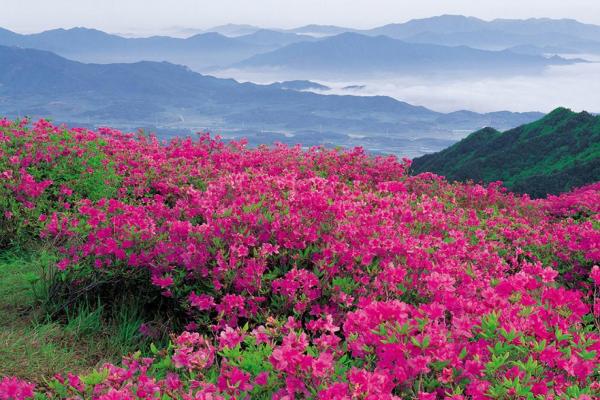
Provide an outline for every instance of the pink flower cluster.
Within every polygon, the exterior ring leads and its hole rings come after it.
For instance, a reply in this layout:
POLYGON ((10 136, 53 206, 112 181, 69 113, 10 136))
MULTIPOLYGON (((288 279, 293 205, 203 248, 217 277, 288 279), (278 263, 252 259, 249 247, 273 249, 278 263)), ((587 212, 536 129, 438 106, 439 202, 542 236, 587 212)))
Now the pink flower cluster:
POLYGON ((124 367, 107 366, 108 375, 93 389, 98 398, 153 398, 166 394, 173 398, 218 399, 222 398, 415 399, 590 399, 600 397, 600 269, 600 184, 541 201, 508 193, 499 185, 451 184, 434 174, 409 175, 410 162, 388 157, 370 157, 358 149, 347 151, 278 146, 249 149, 242 143, 227 144, 204 135, 197 140, 176 140, 166 143, 109 129, 71 131, 68 147, 56 151, 56 136, 65 130, 42 121, 31 128, 6 121, 0 123, 0 193, 6 193, 23 224, 36 224, 43 238, 57 244, 63 256, 59 266, 67 276, 75 264, 78 271, 139 277, 187 309, 188 331, 175 338, 166 361, 126 358, 124 367), (92 147, 103 159, 91 158, 85 173, 94 177, 94 168, 117 178, 105 184, 115 186, 110 197, 94 198, 66 177, 39 173, 76 155, 85 157, 92 147))
POLYGON ((26 399, 33 398, 34 394, 34 390, 35 386, 31 383, 20 380, 14 377, 5 377, 0 380, 0 400, 22 400, 26 399))

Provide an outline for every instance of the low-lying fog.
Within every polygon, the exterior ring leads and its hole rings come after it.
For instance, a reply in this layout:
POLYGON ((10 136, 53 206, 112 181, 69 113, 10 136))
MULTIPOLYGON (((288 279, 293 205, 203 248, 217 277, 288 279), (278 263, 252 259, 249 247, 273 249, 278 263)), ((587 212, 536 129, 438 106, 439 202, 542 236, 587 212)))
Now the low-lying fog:
POLYGON ((302 79, 311 80, 329 86, 331 90, 315 91, 324 94, 385 95, 416 105, 421 105, 437 111, 448 112, 465 109, 478 112, 487 112, 503 110, 516 111, 533 111, 548 112, 559 106, 565 106, 577 111, 584 110, 600 113, 600 55, 575 55, 592 62, 561 66, 549 67, 539 74, 480 78, 442 76, 412 77, 358 78, 354 80, 346 79, 342 81, 316 79, 305 73, 291 73, 282 71, 277 73, 249 73, 244 71, 230 70, 211 72, 212 75, 259 83, 271 83, 275 81, 302 79))

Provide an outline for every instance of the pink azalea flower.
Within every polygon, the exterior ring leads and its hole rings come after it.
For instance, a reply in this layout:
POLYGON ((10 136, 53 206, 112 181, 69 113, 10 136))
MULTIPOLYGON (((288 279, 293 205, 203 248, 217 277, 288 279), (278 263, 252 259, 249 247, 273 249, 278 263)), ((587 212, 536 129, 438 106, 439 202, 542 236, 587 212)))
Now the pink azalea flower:
POLYGON ((189 295, 188 300, 192 306, 202 311, 211 310, 215 305, 213 297, 205 294, 197 295, 193 292, 189 295))
POLYGON ((29 399, 34 397, 34 393, 35 385, 25 381, 19 379, 15 377, 5 377, 0 380, 0 400, 22 400, 29 399))
POLYGON ((158 276, 154 275, 156 276, 152 276, 151 280, 153 285, 157 286, 163 289, 173 285, 174 281, 171 275, 158 276))
POLYGON ((590 275, 590 276, 595 284, 595 285, 600 286, 600 268, 598 265, 594 265, 592 268, 590 275))

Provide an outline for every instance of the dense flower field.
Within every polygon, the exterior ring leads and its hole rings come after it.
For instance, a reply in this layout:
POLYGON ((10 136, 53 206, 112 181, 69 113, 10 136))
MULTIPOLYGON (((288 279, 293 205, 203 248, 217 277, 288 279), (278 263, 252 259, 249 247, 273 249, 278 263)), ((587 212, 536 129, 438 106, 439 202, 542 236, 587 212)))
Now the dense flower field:
MULTIPOLYGON (((432 174, 409 176, 410 161, 368 156, 359 149, 348 151, 275 147, 246 148, 243 143, 226 144, 208 136, 165 143, 140 135, 126 134, 106 128, 95 131, 57 127, 43 120, 33 124, 3 120, 0 124, 0 248, 31 238, 53 244, 62 256, 56 267, 71 284, 108 276, 132 280, 161 291, 182 313, 186 331, 174 332, 169 348, 153 348, 154 358, 127 354, 120 365, 108 365, 87 375, 57 376, 42 389, 11 376, 0 379, 0 399, 23 399, 33 397, 115 399, 422 399, 591 399, 600 397, 600 254, 600 183, 542 201, 507 194, 499 185, 451 184, 432 174)), ((141 326, 151 335, 152 326, 141 326)))

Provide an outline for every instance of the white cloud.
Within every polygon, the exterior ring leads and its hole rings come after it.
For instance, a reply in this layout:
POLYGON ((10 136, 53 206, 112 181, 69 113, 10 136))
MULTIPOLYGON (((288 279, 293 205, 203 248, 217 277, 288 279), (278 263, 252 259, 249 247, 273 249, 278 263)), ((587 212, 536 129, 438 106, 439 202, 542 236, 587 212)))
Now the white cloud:
POLYGON ((241 81, 251 81, 259 83, 268 83, 278 80, 307 79, 315 80, 333 89, 322 93, 326 94, 377 95, 389 96, 416 105, 421 105, 440 112, 450 112, 464 109, 480 112, 490 112, 499 110, 548 112, 559 106, 565 106, 577 111, 585 110, 591 112, 600 113, 600 79, 600 57, 585 54, 583 58, 596 62, 549 67, 540 74, 502 77, 476 78, 458 78, 441 74, 434 77, 422 77, 388 76, 376 79, 337 80, 337 81, 315 79, 308 74, 298 72, 273 74, 269 72, 255 73, 236 70, 217 71, 214 75, 225 77, 232 77, 241 81), (343 88, 352 85, 366 86, 357 90, 344 90, 343 88))

